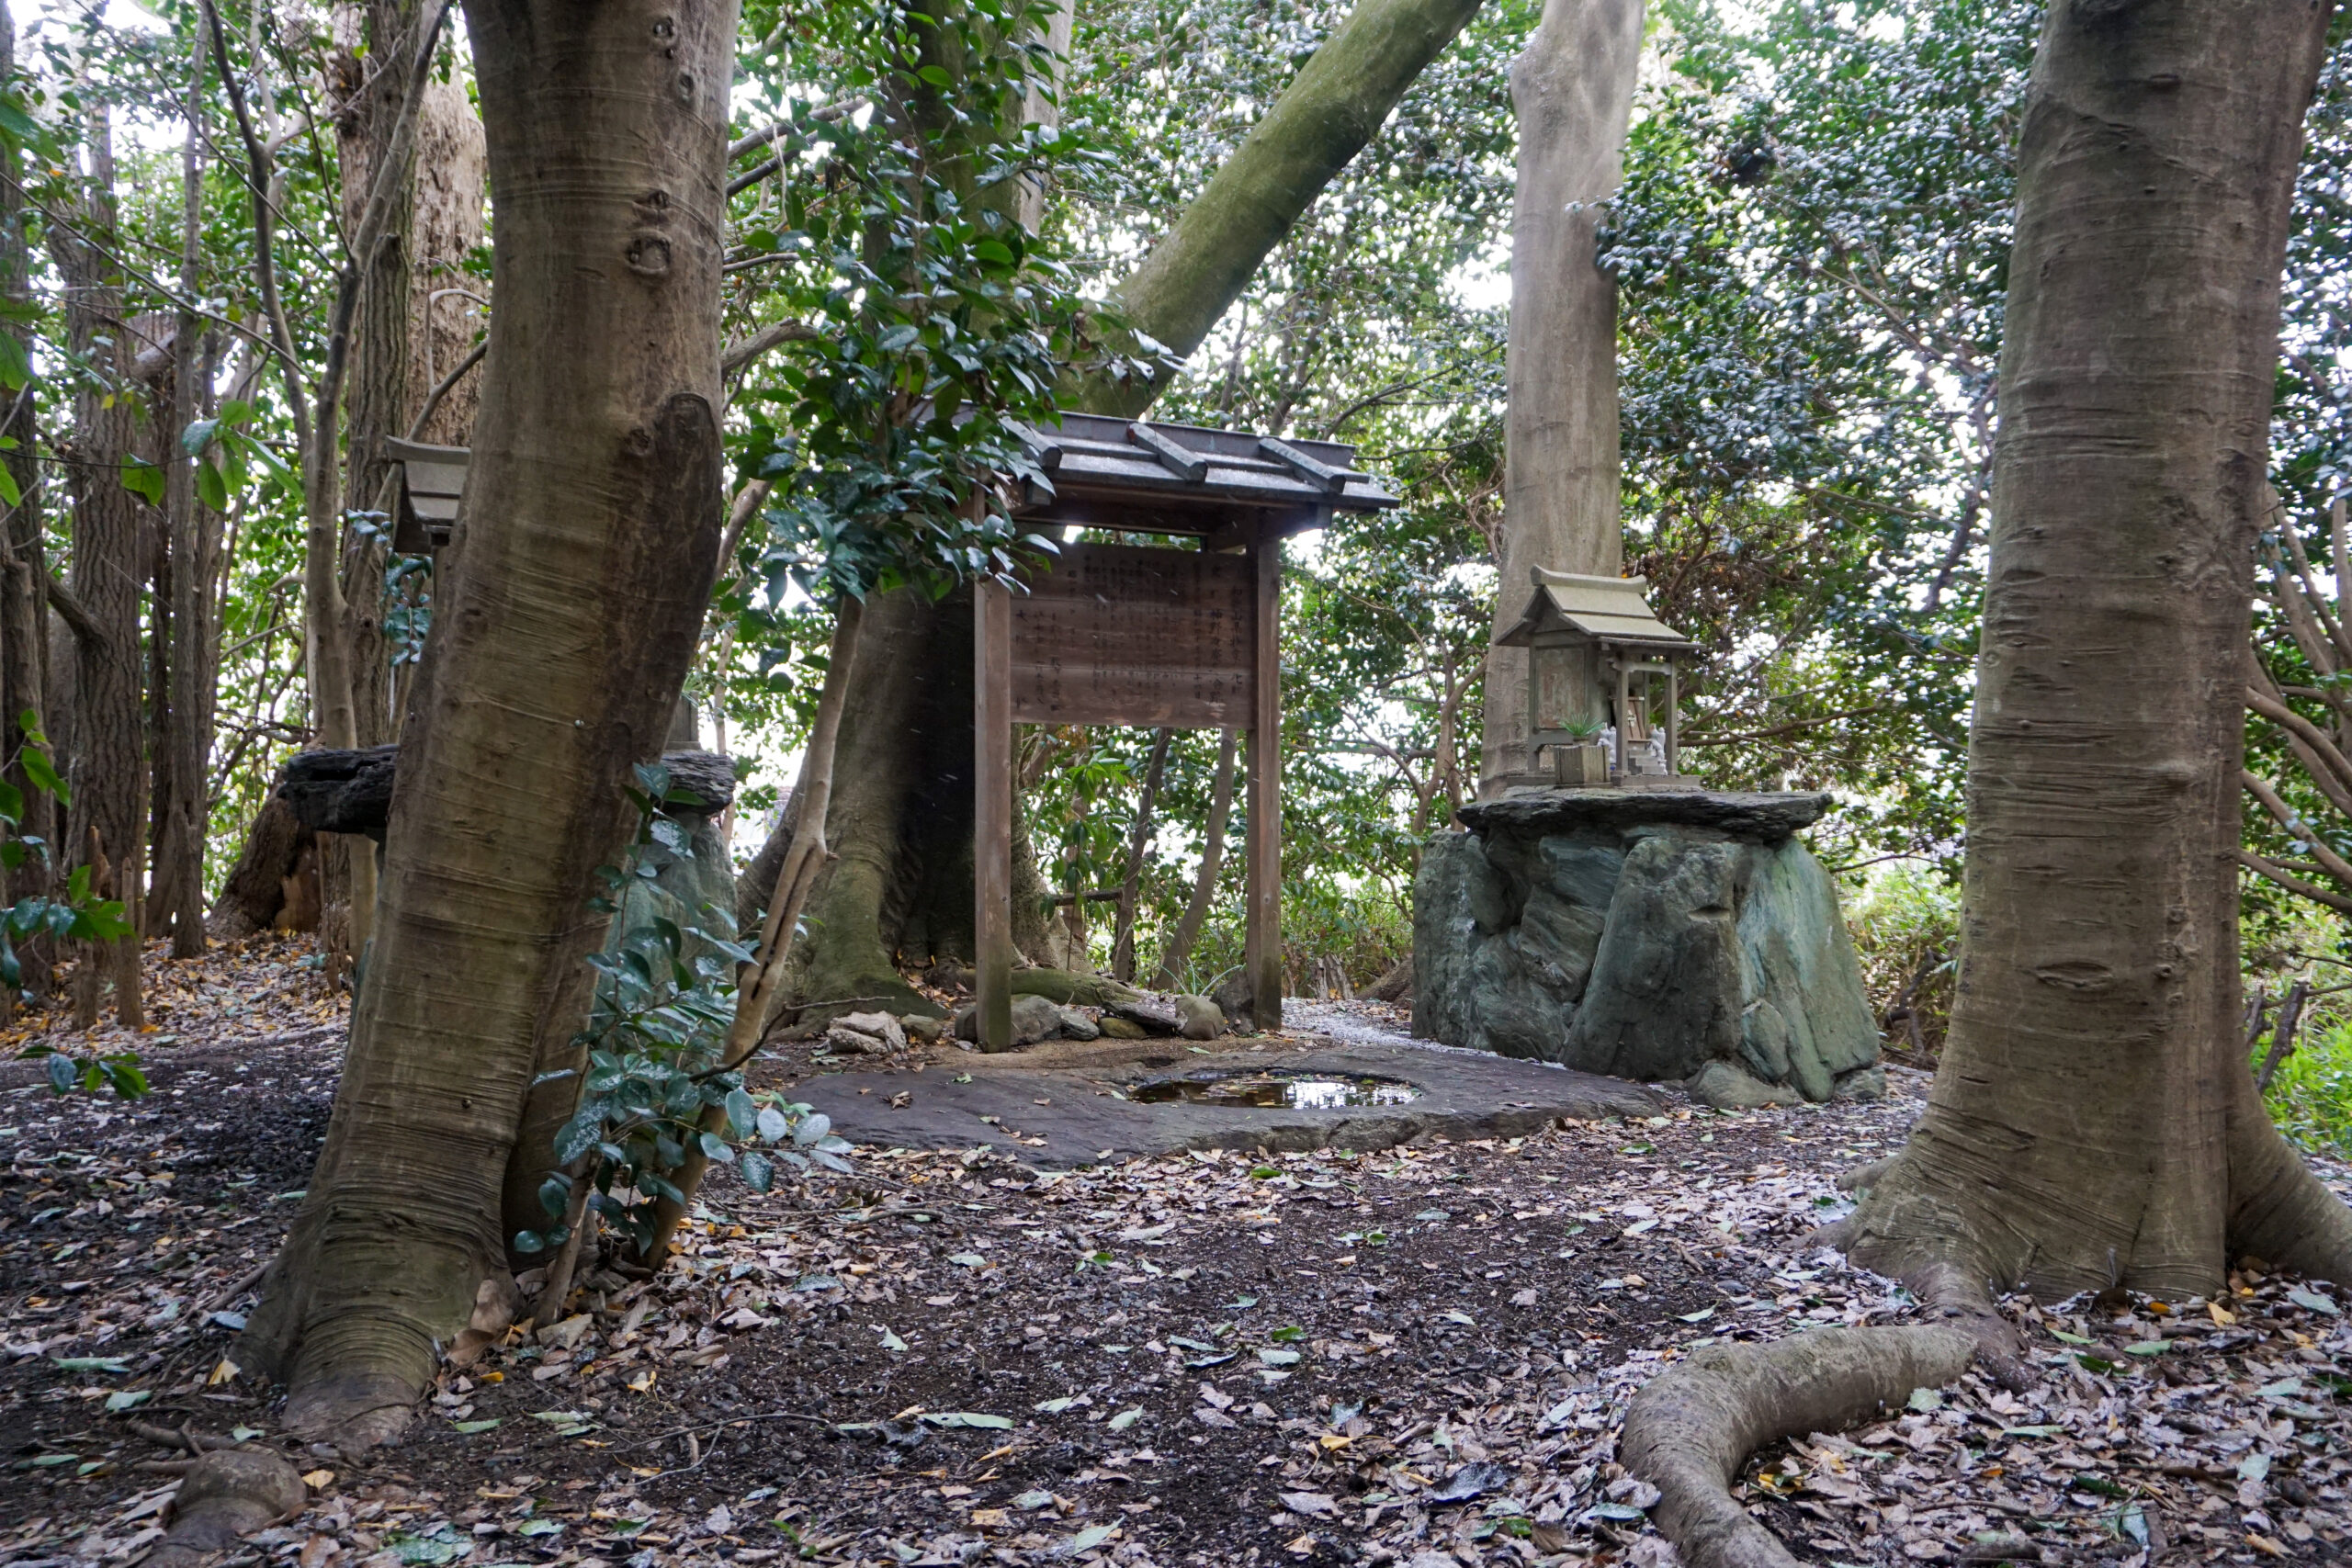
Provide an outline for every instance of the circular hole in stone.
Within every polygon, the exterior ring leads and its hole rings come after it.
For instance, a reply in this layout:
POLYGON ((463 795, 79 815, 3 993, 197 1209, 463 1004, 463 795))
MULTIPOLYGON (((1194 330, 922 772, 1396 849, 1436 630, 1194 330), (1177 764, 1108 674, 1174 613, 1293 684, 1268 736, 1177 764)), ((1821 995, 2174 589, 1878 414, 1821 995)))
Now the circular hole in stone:
POLYGON ((1141 1085, 1131 1092, 1130 1099, 1151 1103, 1179 1101, 1230 1108, 1329 1109, 1404 1104, 1419 1098, 1422 1091, 1410 1084, 1378 1077, 1261 1074, 1241 1077, 1173 1078, 1141 1085))

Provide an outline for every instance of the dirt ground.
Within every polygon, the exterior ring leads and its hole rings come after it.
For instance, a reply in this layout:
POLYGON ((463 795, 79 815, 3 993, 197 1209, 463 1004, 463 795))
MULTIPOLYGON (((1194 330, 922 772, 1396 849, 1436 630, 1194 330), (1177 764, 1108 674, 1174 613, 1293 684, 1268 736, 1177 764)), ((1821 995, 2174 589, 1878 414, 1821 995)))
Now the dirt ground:
MULTIPOLYGON (((1845 1207, 1835 1175, 1898 1146, 1928 1081, 1902 1069, 1886 1102, 1723 1115, 1681 1102, 1658 1118, 1561 1126, 1525 1138, 1295 1155, 1207 1152, 1046 1172, 996 1153, 859 1151, 856 1173, 759 1197, 722 1178, 672 1270, 645 1286, 599 1276, 587 1309, 447 1376, 406 1441, 370 1456, 295 1448, 274 1429, 274 1404, 227 1359, 259 1274, 300 1198, 330 1106, 342 1021, 299 943, 262 942, 177 965, 151 954, 150 1098, 53 1097, 28 1063, 1 1065, 0 1565, 130 1564, 156 1537, 187 1430, 286 1447, 310 1476, 310 1508, 226 1562, 342 1568, 428 1565, 927 1564, 1672 1563, 1643 1510, 1654 1498, 1611 1462, 1625 1400, 1658 1365, 1697 1346, 1826 1324, 1904 1321, 1908 1297, 1804 1240, 1845 1207)), ((2011 1303, 2047 1374, 2022 1397, 1969 1380, 1854 1431, 1778 1446, 1749 1467, 1742 1495, 1807 1563, 2352 1561, 2352 1343, 2336 1289, 2247 1269, 2216 1301, 2011 1303)), ((1395 1021, 1366 1008, 1355 1026, 1378 1034, 1395 1021)))

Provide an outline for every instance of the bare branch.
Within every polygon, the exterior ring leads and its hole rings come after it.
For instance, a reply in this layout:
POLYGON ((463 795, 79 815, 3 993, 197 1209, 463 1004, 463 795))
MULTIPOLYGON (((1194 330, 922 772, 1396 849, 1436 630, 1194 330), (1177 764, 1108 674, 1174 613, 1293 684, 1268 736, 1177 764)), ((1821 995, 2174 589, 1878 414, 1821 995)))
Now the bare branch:
POLYGON ((416 441, 441 402, 461 378, 485 357, 490 340, 485 336, 431 389, 408 430, 405 439, 412 442, 416 441))
POLYGON ((2347 886, 2352 886, 2352 865, 2318 838, 2317 834, 2288 806, 2267 781, 2248 770, 2241 770, 2242 784, 2278 825, 2310 846, 2311 856, 2326 874, 2347 886))
POLYGON ((104 649, 110 647, 107 637, 92 615, 66 585, 52 576, 44 574, 44 590, 48 602, 81 642, 85 645, 104 649))
POLYGON ((812 341, 820 335, 814 329, 797 319, 771 324, 729 344, 722 353, 722 374, 730 374, 772 349, 786 342, 812 341))
POLYGON ((2292 874, 2278 864, 2252 852, 2241 848, 2235 852, 2239 863, 2280 887, 2346 913, 2352 913, 2352 898, 2325 889, 2292 874))
POLYGON ((2352 763, 2323 732, 2306 717, 2256 688, 2248 688, 2246 695, 2247 706, 2286 730, 2311 749, 2340 784, 2352 787, 2352 763))

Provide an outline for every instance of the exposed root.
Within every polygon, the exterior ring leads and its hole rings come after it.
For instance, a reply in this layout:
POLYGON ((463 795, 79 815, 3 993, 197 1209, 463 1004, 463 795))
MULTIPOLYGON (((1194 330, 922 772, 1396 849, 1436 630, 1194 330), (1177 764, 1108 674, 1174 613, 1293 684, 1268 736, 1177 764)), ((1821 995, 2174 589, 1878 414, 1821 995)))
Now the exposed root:
POLYGON ((1973 1359, 1980 1369, 2010 1392, 2021 1392, 2038 1382, 2027 1348, 2013 1325, 1995 1309, 1988 1286, 1971 1277, 1958 1265, 1939 1263, 1917 1268, 1905 1276, 1902 1281, 1940 1325, 1968 1334, 1973 1342, 1973 1359))
POLYGON ((2242 1067, 2233 1075, 2228 1152, 2231 1207, 2227 1230, 2233 1257, 2252 1253, 2274 1265, 2318 1280, 2352 1284, 2352 1212, 2322 1182, 2270 1120, 2254 1087, 2251 1073, 2242 1067))
POLYGON ((200 1455, 209 1450, 235 1449, 241 1445, 234 1438, 195 1432, 190 1426, 175 1428, 134 1418, 128 1421, 127 1426, 137 1436, 166 1448, 180 1449, 192 1455, 200 1455))
POLYGON ((1896 1164, 1899 1156, 1890 1156, 1849 1168, 1836 1179, 1836 1185, 1839 1190, 1849 1192, 1865 1191, 1875 1185, 1881 1177, 1896 1164))
POLYGON ((1958 1379, 1980 1347, 1979 1336, 1965 1326, 1826 1327, 1764 1346, 1720 1345, 1702 1350, 1649 1382, 1628 1409, 1618 1452, 1629 1472, 1660 1489, 1654 1517, 1690 1568, 1796 1568, 1796 1560, 1729 1495, 1731 1483, 1755 1450, 1781 1437, 1850 1426, 1923 1386, 1935 1387, 1958 1379))
POLYGON ((345 1450, 359 1450, 390 1442, 410 1425, 419 1395, 418 1389, 403 1379, 386 1373, 361 1372, 298 1384, 285 1406, 286 1428, 308 1439, 331 1443, 345 1450))
POLYGON ((291 1463, 266 1449, 243 1447, 210 1451, 189 1462, 174 1501, 173 1518, 165 1537, 144 1560, 144 1568, 190 1568, 237 1545, 242 1538, 295 1517, 307 1503, 308 1488, 291 1463))

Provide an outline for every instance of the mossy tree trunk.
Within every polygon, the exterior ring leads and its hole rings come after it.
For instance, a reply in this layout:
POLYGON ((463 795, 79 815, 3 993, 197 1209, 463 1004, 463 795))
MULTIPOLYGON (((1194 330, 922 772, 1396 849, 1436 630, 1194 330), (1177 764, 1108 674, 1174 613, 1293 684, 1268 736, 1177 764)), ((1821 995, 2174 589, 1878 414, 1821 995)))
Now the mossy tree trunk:
POLYGON ((568 1061, 594 976, 583 961, 602 935, 592 876, 626 839, 629 767, 659 751, 712 587, 721 516, 718 299, 734 6, 679 8, 650 0, 468 0, 494 199, 496 299, 463 524, 448 556, 426 665, 404 729, 373 965, 357 1010, 325 1148, 239 1358, 290 1384, 289 1426, 367 1442, 396 1431, 435 1370, 435 1348, 508 1291, 503 1186, 509 1165, 547 1157, 524 1118, 534 1076, 568 1061))

